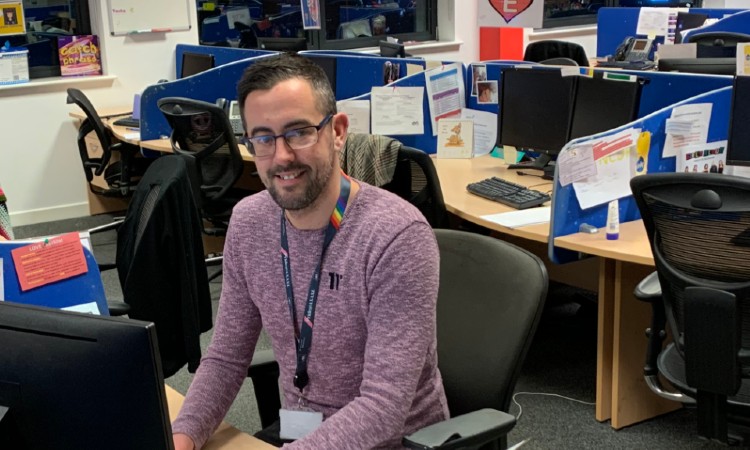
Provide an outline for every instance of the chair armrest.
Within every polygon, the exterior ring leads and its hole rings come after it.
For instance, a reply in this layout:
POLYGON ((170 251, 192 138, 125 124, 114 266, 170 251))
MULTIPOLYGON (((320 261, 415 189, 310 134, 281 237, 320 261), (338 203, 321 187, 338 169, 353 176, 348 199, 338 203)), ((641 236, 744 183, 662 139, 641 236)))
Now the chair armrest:
POLYGON ((281 405, 278 382, 280 372, 278 364, 275 359, 273 352, 270 350, 259 350, 255 352, 250 366, 248 370, 248 376, 252 381, 262 428, 267 428, 279 419, 279 412, 281 405))
POLYGON ((130 307, 127 303, 121 302, 111 301, 113 302, 107 302, 108 309, 111 316, 122 316, 128 314, 130 311, 130 307))
POLYGON ((492 409, 482 409, 446 420, 423 428, 412 434, 403 438, 402 444, 407 447, 418 449, 453 449, 467 447, 477 447, 481 445, 502 439, 512 429, 516 422, 515 417, 507 413, 492 409))
POLYGON ((654 271, 643 279, 636 287, 634 291, 634 296, 638 299, 643 301, 652 302, 656 299, 660 299, 662 291, 658 277, 658 273, 654 271))

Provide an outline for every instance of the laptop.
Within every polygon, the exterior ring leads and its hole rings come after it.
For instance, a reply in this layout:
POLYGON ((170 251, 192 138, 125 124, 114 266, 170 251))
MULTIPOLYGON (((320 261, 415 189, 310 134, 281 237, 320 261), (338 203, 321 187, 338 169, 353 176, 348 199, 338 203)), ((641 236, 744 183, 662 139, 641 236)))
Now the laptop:
POLYGON ((113 125, 119 126, 123 126, 133 128, 140 128, 140 118, 141 94, 135 94, 134 99, 132 111, 132 115, 118 119, 113 122, 113 125))

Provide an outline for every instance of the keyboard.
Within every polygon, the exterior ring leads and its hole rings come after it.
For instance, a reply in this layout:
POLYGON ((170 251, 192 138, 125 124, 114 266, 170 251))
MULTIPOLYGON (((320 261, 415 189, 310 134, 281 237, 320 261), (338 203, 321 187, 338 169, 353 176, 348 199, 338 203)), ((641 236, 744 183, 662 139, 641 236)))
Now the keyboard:
POLYGON ((126 117, 118 119, 113 122, 113 125, 118 126, 123 126, 133 128, 139 128, 140 126, 140 120, 136 119, 131 116, 130 117, 126 117))
POLYGON ((655 68, 656 64, 651 61, 603 61, 597 63, 596 67, 609 68, 618 68, 628 70, 650 70, 655 68))
POLYGON ((502 179, 497 177, 493 177, 478 182, 472 183, 467 186, 467 190, 471 193, 485 198, 520 210, 538 206, 550 200, 550 196, 546 194, 502 179))

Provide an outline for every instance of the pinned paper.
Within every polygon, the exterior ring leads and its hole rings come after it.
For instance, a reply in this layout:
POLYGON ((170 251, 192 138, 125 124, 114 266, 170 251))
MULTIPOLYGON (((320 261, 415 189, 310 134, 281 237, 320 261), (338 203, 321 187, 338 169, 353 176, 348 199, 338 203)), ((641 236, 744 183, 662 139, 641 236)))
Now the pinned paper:
POLYGON ((471 158, 473 155, 473 122, 470 120, 463 120, 443 119, 438 122, 438 135, 437 158, 471 158))
POLYGON ((46 240, 10 250, 22 291, 28 290, 86 273, 87 269, 83 248, 78 233, 73 232, 66 234, 45 239, 46 240))
POLYGON ((750 75, 750 43, 744 42, 738 42, 736 48, 736 55, 737 59, 736 72, 737 75, 750 75))
POLYGON ((673 108, 670 119, 669 117, 665 124, 665 129, 666 137, 662 153, 662 157, 673 157, 678 156, 680 150, 685 147, 697 144, 705 144, 707 141, 709 124, 713 105, 710 103, 699 103, 678 106, 673 108))
POLYGON ((570 148, 562 152, 558 155, 557 162, 560 184, 566 186, 574 182, 584 180, 590 177, 596 176, 597 172, 596 165, 593 154, 593 148, 592 143, 588 142, 581 145, 570 148))

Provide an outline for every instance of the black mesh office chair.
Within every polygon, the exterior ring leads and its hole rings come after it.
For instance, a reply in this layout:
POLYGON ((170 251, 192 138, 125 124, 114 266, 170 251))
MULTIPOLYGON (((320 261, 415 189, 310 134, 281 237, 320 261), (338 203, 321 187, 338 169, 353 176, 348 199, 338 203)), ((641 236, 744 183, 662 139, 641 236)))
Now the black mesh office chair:
MULTIPOLYGON (((447 398, 451 419, 425 428, 405 438, 403 444, 411 448, 428 449, 482 448, 487 449, 506 448, 507 434, 515 424, 515 417, 508 413, 518 376, 540 319, 548 286, 547 272, 541 260, 532 254, 509 243, 485 236, 462 231, 437 229, 435 233, 440 251, 440 283, 437 305, 437 338, 438 362, 447 398)), ((267 386, 258 400, 259 408, 272 397, 278 402, 278 389, 267 386)), ((278 418, 278 403, 275 411, 265 408, 268 414, 262 424, 264 428, 278 418)))
POLYGON ((688 404, 697 403, 698 431, 701 436, 725 442, 735 441, 746 433, 750 418, 750 306, 750 180, 719 174, 666 173, 645 175, 631 179, 631 186, 648 234, 657 270, 658 283, 653 275, 642 282, 636 290, 636 297, 651 302, 653 311, 652 324, 647 334, 649 338, 645 374, 648 387, 661 396, 688 404), (669 391, 660 383, 660 374, 678 391, 669 391), (661 349, 668 330, 674 341, 661 349), (730 438, 728 423, 732 425, 730 438))
POLYGON ((551 58, 539 62, 545 65, 568 66, 579 66, 579 64, 574 60, 570 58, 564 57, 555 57, 557 58, 551 58))
POLYGON ((123 142, 116 142, 113 138, 110 130, 106 128, 91 102, 80 90, 70 87, 67 91, 67 104, 75 103, 83 111, 86 116, 79 129, 77 140, 79 152, 87 182, 92 193, 107 197, 125 197, 131 195, 135 189, 138 181, 148 167, 152 160, 144 158, 135 158, 141 149, 137 146, 123 142), (86 136, 93 131, 100 148, 96 150, 87 148, 86 136), (107 187, 101 186, 94 182, 97 176, 103 176, 107 187), (115 152, 119 154, 119 158, 113 158, 115 152))
POLYGON ((735 32, 698 32, 689 34, 683 43, 696 43, 696 55, 700 58, 727 57, 735 57, 737 44, 740 43, 750 42, 750 34, 735 32))
POLYGON ((355 178, 390 191, 409 201, 419 209, 433 228, 447 228, 447 215, 438 176, 430 156, 420 150, 404 146, 398 141, 384 136, 350 133, 345 146, 340 156, 341 167, 346 173, 355 178))
POLYGON ((201 355, 199 335, 212 327, 212 309, 206 269, 203 259, 203 250, 199 214, 194 201, 185 161, 177 156, 169 155, 157 159, 146 172, 132 198, 124 221, 118 229, 116 262, 124 302, 129 305, 128 316, 133 319, 155 322, 164 377, 170 377, 187 363, 189 371, 194 372, 199 363, 201 355))
POLYGON ((580 66, 585 67, 589 67, 589 62, 584 49, 581 45, 570 42, 555 40, 544 40, 531 43, 526 47, 523 60, 533 62, 541 62, 555 58, 569 58, 573 60, 580 66))

